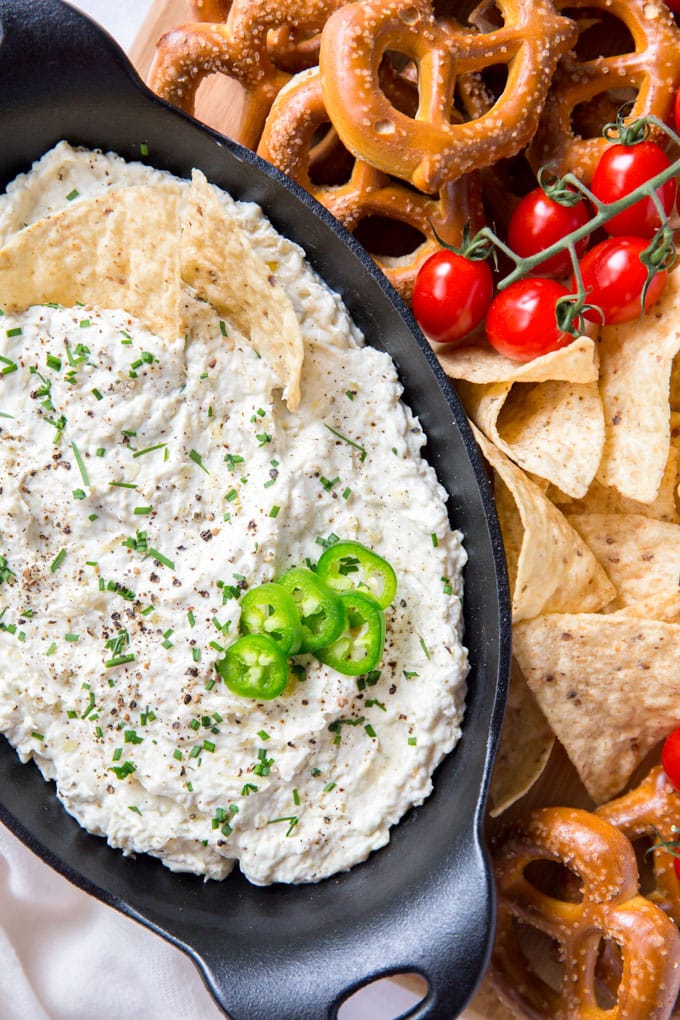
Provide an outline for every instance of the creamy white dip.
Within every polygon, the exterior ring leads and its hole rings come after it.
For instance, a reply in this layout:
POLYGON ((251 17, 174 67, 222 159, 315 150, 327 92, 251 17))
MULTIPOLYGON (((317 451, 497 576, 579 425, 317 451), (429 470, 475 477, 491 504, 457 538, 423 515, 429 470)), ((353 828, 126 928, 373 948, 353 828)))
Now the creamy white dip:
MULTIPOLYGON (((223 197, 259 254, 277 267, 275 276, 294 304, 305 342, 301 406, 289 412, 262 360, 246 344, 230 347, 220 333, 169 343, 147 332, 122 311, 38 307, 0 319, 0 594, 0 727, 24 761, 33 758, 77 822, 127 853, 148 852, 171 868, 223 879, 236 862, 254 884, 315 881, 348 868, 388 841, 390 827, 431 791, 431 773, 460 737, 468 659, 461 643, 462 544, 448 524, 444 492, 420 452, 424 433, 400 399, 400 386, 390 357, 364 345, 341 303, 311 271, 298 247, 279 237, 257 207, 223 197), (361 541, 392 563, 398 578, 398 596, 387 612, 387 637, 380 675, 369 682, 341 675, 310 656, 299 657, 307 676, 271 703, 237 697, 220 680, 213 665, 238 632, 239 594, 290 567, 316 561, 330 535, 361 541)), ((9 189, 0 206, 0 239, 80 196, 160 176, 114 157, 74 151, 62 143, 9 189)))

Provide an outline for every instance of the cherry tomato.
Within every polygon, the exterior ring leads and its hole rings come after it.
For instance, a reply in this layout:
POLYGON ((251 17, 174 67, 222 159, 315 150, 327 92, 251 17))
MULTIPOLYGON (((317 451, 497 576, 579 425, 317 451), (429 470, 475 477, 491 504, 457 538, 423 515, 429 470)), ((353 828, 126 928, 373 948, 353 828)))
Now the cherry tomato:
POLYGON ((661 763, 666 776, 673 787, 680 791, 680 727, 671 732, 664 742, 661 753, 661 763))
MULTIPOLYGON (((539 186, 523 197, 513 212, 508 227, 507 240, 510 248, 518 255, 524 258, 529 257, 549 247, 573 231, 585 225, 590 217, 590 210, 587 201, 580 201, 571 206, 562 205, 550 197, 539 186)), ((541 275, 565 275, 570 271, 571 263, 569 253, 565 251, 552 256, 537 267, 535 273, 541 275)), ((581 255, 587 246, 587 236, 577 246, 577 253, 581 255)))
POLYGON ((680 133, 680 87, 677 92, 675 97, 674 108, 674 116, 675 128, 676 132, 680 133))
MULTIPOLYGON (((598 306, 602 310, 605 324, 618 324, 638 319, 641 314, 641 295, 647 279, 647 269, 640 260, 640 255, 648 245, 647 239, 635 237, 612 237, 601 242, 588 251, 579 262, 588 303, 598 306)), ((653 276, 646 292, 644 310, 647 311, 658 300, 665 286, 667 272, 663 270, 653 276)), ((602 322, 596 311, 587 311, 584 316, 591 321, 602 322)))
POLYGON ((680 857, 674 855, 674 870, 676 878, 680 881, 680 857))
MULTIPOLYGON (((594 195, 604 203, 611 203, 623 198, 643 183, 669 167, 671 163, 662 148, 653 141, 643 141, 632 145, 615 144, 605 149, 596 166, 591 183, 591 189, 594 195)), ((661 225, 659 214, 651 198, 642 198, 603 225, 609 234, 645 237, 651 237, 661 225)), ((673 178, 656 190, 667 216, 671 212, 675 198, 676 184, 673 178)))
POLYGON ((441 249, 428 258, 417 274, 412 299, 412 310, 419 325, 429 340, 441 343, 450 343, 460 340, 482 321, 493 296, 493 279, 490 267, 485 260, 475 261, 447 249, 441 249))
POLYGON ((672 12, 676 14, 680 14, 680 0, 665 0, 666 5, 672 12))
POLYGON ((489 341, 498 352, 515 361, 526 362, 567 345, 573 340, 572 334, 560 330, 556 322, 555 309, 556 302, 570 293, 566 288, 556 281, 544 278, 528 278, 516 281, 498 293, 492 302, 486 317, 486 330, 489 341))

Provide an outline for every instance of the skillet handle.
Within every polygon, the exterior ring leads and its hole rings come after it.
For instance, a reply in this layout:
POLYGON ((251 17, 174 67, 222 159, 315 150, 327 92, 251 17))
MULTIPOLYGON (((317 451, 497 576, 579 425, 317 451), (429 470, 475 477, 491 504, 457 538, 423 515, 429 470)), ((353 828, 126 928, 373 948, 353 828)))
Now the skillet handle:
MULTIPOLYGON (((201 970, 207 986, 231 1020, 263 1020, 264 1016, 284 1020, 337 1020, 339 1011, 349 997, 374 981, 403 973, 415 973, 423 977, 429 987, 423 999, 401 1017, 405 1020, 452 1020, 464 1010, 474 995, 488 964, 495 921, 495 897, 493 880, 485 851, 479 845, 461 868, 461 854, 455 848, 450 859, 451 870, 458 872, 439 885, 423 872, 406 886, 392 891, 391 911, 373 925, 370 911, 360 917, 356 887, 343 896, 346 877, 353 886, 352 872, 342 876, 333 901, 319 897, 317 887, 268 890, 267 917, 257 918, 250 900, 242 904, 244 912, 250 910, 253 936, 249 938, 241 919, 240 950, 236 955, 228 944, 195 939, 189 952, 201 970), (329 914, 353 908, 352 924, 337 926, 329 914), (257 932, 275 932, 280 925, 280 940, 267 938, 264 949, 258 942, 257 932), (318 912, 323 916, 305 934, 299 917, 316 917, 318 912), (284 908, 279 920, 275 906, 280 897, 284 908)), ((364 1015, 359 998, 356 1016, 364 1015)))

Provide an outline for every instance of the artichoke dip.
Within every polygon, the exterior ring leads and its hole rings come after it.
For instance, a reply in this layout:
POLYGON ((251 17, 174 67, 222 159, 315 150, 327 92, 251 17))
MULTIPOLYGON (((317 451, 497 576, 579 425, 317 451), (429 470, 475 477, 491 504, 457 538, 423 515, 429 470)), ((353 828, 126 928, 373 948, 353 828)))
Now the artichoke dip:
POLYGON ((299 248, 277 234, 256 205, 234 201, 196 174, 190 183, 136 163, 60 144, 13 184, 0 201, 0 729, 25 761, 33 759, 79 824, 127 854, 149 852, 171 869, 223 879, 236 864, 253 884, 313 882, 348 868, 388 842, 390 827, 430 793, 432 771, 460 737, 468 659, 461 641, 462 543, 448 523, 444 492, 422 454, 423 432, 405 405, 391 358, 366 345, 341 302, 313 273, 299 248), (289 681, 280 696, 269 699, 234 694, 216 667, 240 632, 243 595, 295 566, 314 570, 324 551, 338 541, 355 540, 390 564, 397 577, 397 593, 384 611, 384 648, 377 666, 361 676, 345 675, 310 653, 291 656, 289 681))

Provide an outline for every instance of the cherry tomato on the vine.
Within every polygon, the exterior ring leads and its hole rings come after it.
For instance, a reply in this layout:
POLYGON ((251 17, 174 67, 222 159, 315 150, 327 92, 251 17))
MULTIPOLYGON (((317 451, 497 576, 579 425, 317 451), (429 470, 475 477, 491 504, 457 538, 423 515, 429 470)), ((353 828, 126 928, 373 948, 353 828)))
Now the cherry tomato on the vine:
POLYGON ((675 97, 674 108, 674 116, 675 128, 676 132, 680 133, 680 87, 677 92, 675 97))
MULTIPOLYGON (((617 201, 670 166, 671 162, 661 147, 653 141, 646 140, 632 145, 615 144, 605 149, 596 166, 590 186, 593 194, 601 201, 608 204, 617 201)), ((642 198, 604 224, 606 231, 612 235, 625 235, 641 237, 651 237, 661 225, 659 213, 651 198, 642 198)), ((671 212, 675 198, 676 184, 672 178, 655 191, 667 216, 671 212)))
MULTIPOLYGON (((587 223, 591 215, 589 204, 582 200, 573 205, 563 205, 547 195, 539 186, 523 197, 512 213, 508 226, 507 239, 509 247, 522 258, 530 257, 547 248, 587 223)), ((563 275, 568 273, 571 267, 571 260, 568 252, 564 251, 554 255, 537 266, 533 273, 540 275, 563 275)), ((587 245, 587 237, 581 240, 576 247, 577 253, 581 255, 587 245)))
POLYGON ((555 280, 544 278, 525 278, 514 282, 495 296, 486 317, 486 331, 490 343, 498 352, 515 361, 526 362, 567 345, 573 340, 573 335, 559 328, 556 318, 556 302, 570 293, 566 288, 555 280))
MULTIPOLYGON (((638 319, 642 313, 642 293, 648 277, 647 269, 640 260, 640 255, 648 246, 648 239, 636 237, 611 237, 597 244, 584 255, 579 264, 588 304, 596 305, 602 310, 605 324, 618 324, 638 319)), ((645 296, 644 309, 645 313, 659 299, 666 283, 667 271, 661 270, 652 277, 645 296)), ((602 322, 601 318, 595 310, 588 310, 584 314, 589 321, 602 322)))
POLYGON ((661 763, 665 774, 668 780, 674 788, 680 791, 680 727, 671 732, 664 742, 661 753, 661 763))
POLYGON ((441 343, 450 343, 460 340, 469 333, 483 320, 493 296, 493 277, 487 260, 473 260, 448 249, 441 249, 427 259, 417 274, 412 297, 412 310, 419 325, 429 340, 441 343))

